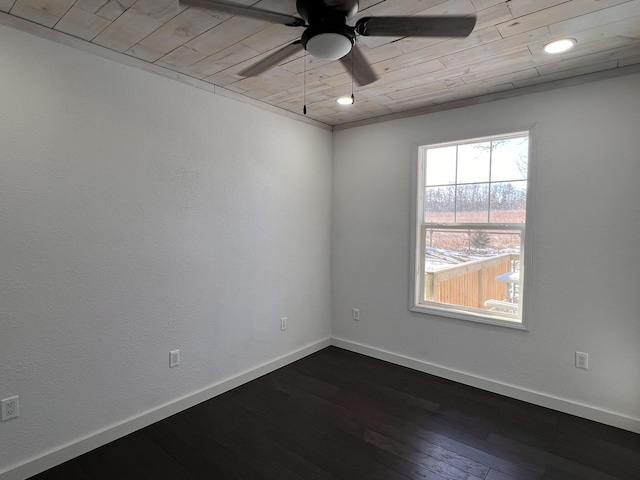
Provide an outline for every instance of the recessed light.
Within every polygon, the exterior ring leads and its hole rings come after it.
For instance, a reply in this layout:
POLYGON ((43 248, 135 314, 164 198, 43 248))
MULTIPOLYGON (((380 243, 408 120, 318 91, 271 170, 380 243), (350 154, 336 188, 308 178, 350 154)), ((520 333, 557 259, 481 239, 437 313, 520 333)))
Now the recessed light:
POLYGON ((337 102, 338 103, 342 105, 350 105, 354 103, 354 99, 353 96, 343 96, 345 97, 341 97, 336 100, 337 102))
POLYGON ((549 43, 544 46, 544 51, 548 53, 553 54, 562 53, 567 51, 574 47, 577 43, 575 39, 561 39, 549 43))

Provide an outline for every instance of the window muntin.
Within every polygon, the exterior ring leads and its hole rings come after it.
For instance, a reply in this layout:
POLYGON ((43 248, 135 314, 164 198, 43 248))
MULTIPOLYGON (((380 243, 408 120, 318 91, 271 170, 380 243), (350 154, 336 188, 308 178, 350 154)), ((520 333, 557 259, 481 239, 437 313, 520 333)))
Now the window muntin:
POLYGON ((521 300, 523 283, 521 278, 528 184, 529 132, 517 132, 511 134, 452 143, 418 147, 418 183, 415 266, 416 274, 414 309, 439 313, 460 318, 508 324, 522 324, 521 300))

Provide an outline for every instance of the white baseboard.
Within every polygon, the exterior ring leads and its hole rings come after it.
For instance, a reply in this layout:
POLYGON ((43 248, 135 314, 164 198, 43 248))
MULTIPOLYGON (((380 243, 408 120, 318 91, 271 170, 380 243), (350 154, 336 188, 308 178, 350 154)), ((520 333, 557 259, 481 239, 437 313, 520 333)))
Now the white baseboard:
POLYGON ((640 434, 640 419, 629 417, 594 407, 578 403, 565 399, 484 378, 433 364, 424 361, 350 341, 333 337, 331 343, 334 346, 423 372, 512 398, 548 408, 640 434))
POLYGON ((230 390, 236 387, 255 379, 331 345, 331 338, 313 343, 293 352, 266 363, 256 368, 240 373, 204 389, 195 392, 98 431, 51 450, 0 472, 0 480, 23 480, 108 443, 177 413, 230 390))

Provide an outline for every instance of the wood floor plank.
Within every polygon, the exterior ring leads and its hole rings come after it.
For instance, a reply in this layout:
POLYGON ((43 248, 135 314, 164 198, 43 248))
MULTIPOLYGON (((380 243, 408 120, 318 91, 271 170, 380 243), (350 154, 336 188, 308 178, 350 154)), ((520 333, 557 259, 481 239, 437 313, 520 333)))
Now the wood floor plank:
POLYGON ((202 428, 211 430, 216 435, 223 434, 233 441, 239 453, 249 459, 253 456, 269 471, 281 472, 283 478, 294 475, 304 480, 325 480, 333 478, 328 472, 313 464, 291 451, 270 440, 266 434, 278 426, 273 423, 264 421, 250 412, 238 409, 236 405, 228 405, 223 402, 218 402, 214 408, 205 408, 209 404, 204 404, 204 408, 197 407, 186 413, 187 420, 192 424, 193 428, 202 428))
POLYGON ((273 388, 281 392, 271 394, 275 399, 280 395, 289 395, 288 403, 276 403, 269 407, 269 400, 265 397, 259 397, 254 391, 245 398, 234 398, 235 402, 265 417, 286 418, 286 421, 280 421, 278 430, 271 433, 272 438, 278 438, 290 448, 298 448, 301 454, 317 462, 319 457, 327 453, 330 457, 321 457, 324 464, 331 459, 341 459, 332 471, 336 475, 348 478, 411 478, 441 480, 443 477, 434 473, 428 469, 382 450, 360 439, 365 429, 337 407, 333 407, 319 398, 310 396, 300 391, 291 391, 279 382, 274 382, 271 376, 269 381, 265 383, 264 388, 273 388), (305 432, 306 443, 313 447, 310 451, 292 441, 301 429, 305 432), (358 464, 365 464, 370 471, 358 471, 354 466, 354 461, 358 464), (340 473, 346 469, 347 473, 340 473))
POLYGON ((459 456, 455 455, 447 456, 448 461, 443 461, 437 458, 447 454, 440 452, 433 452, 434 448, 429 448, 415 449, 395 440, 373 431, 367 430, 364 436, 365 441, 377 446, 393 454, 427 469, 447 479, 457 479, 480 480, 484 479, 490 468, 473 462, 463 462, 459 456))
MULTIPOLYGON (((356 431, 358 427, 376 431, 426 453, 434 454, 436 449, 441 452, 440 457, 447 462, 455 451, 461 459, 474 459, 479 463, 496 466, 502 471, 515 475, 521 480, 535 480, 544 470, 544 466, 530 464, 520 459, 516 460, 520 466, 480 449, 469 446, 469 437, 462 437, 458 431, 453 435, 463 441, 458 441, 441 434, 426 430, 418 426, 414 422, 402 420, 387 413, 383 416, 379 415, 383 408, 379 408, 378 414, 372 418, 368 415, 366 406, 351 400, 343 402, 339 394, 327 393, 321 398, 332 404, 323 406, 324 411, 332 412, 334 424, 340 424, 343 429, 350 430, 347 422, 341 417, 347 417, 356 425, 350 428, 356 431), (341 415, 336 409, 343 409, 341 415), (337 421, 338 416, 341 420, 337 421)), ((483 449, 494 447, 484 440, 474 439, 483 449)), ((298 381, 295 387, 304 391, 309 382, 298 381)), ((311 392, 307 391, 311 395, 320 393, 319 389, 311 388, 311 392)), ((317 402, 310 396, 306 400, 308 405, 317 402)), ((288 374, 292 371, 282 371, 282 374, 288 374)), ((275 385, 280 386, 276 380, 275 385)))
POLYGON ((637 450, 624 446, 613 444, 597 437, 586 435, 577 436, 573 433, 560 432, 556 438, 554 452, 567 458, 583 464, 597 467, 604 471, 620 478, 637 479, 637 474, 640 470, 640 456, 637 450))
POLYGON ((193 429, 181 416, 177 415, 164 420, 144 429, 145 434, 178 462, 196 479, 207 479, 216 478, 233 480, 249 478, 262 479, 266 478, 221 442, 225 440, 215 441, 197 429, 193 429))
POLYGON ((485 480, 517 480, 517 478, 510 476, 496 470, 492 469, 489 473, 485 480))
POLYGON ((38 475, 35 480, 170 479, 331 480, 335 479, 424 480, 639 480, 640 476, 640 435, 519 401, 330 346, 305 358, 38 475))
POLYGON ((36 479, 93 480, 126 479, 135 480, 147 480, 182 479, 189 480, 194 478, 186 470, 145 435, 141 430, 74 459, 35 477, 36 479))
POLYGON ((599 468, 595 468, 567 458, 517 441, 497 434, 491 434, 488 439, 492 443, 501 448, 520 452, 540 463, 546 465, 547 469, 550 465, 563 470, 569 473, 574 474, 585 480, 612 480, 617 477, 608 474, 599 468))
MULTIPOLYGON (((340 434, 339 429, 342 419, 334 418, 330 421, 330 415, 301 395, 291 395, 261 384, 259 389, 247 389, 233 397, 233 403, 266 420, 273 418, 279 419, 277 427, 268 431, 267 435, 273 441, 293 451, 313 464, 320 465, 338 478, 407 478, 380 463, 378 458, 374 458, 364 442, 356 442, 340 434)), ((441 480, 441 477, 432 477, 436 480, 441 480)))
POLYGON ((82 469, 77 461, 67 462, 60 465, 38 475, 31 477, 34 480, 89 480, 89 478, 82 469))

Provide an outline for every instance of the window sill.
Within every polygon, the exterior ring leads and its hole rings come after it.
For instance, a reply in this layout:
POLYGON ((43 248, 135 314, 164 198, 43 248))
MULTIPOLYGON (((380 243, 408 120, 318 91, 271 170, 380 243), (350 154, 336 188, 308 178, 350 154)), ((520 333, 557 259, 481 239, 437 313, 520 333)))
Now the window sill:
POLYGON ((443 307, 420 305, 414 305, 409 308, 410 311, 418 313, 450 318, 477 323, 480 323, 509 328, 527 331, 529 331, 524 322, 519 319, 511 320, 501 316, 496 316, 460 310, 453 310, 449 308, 443 307))

